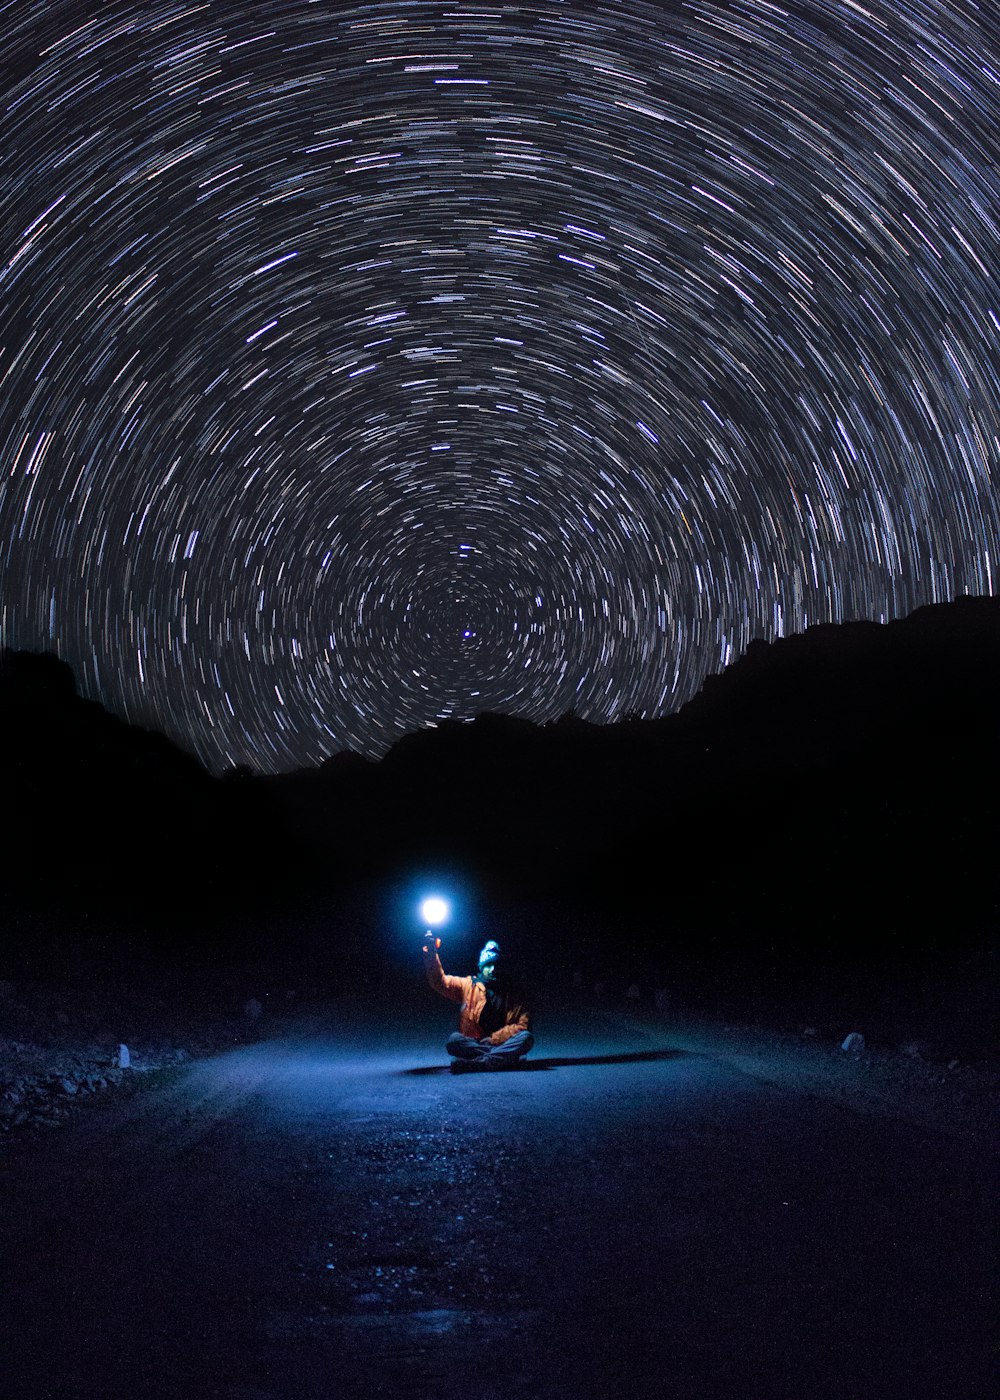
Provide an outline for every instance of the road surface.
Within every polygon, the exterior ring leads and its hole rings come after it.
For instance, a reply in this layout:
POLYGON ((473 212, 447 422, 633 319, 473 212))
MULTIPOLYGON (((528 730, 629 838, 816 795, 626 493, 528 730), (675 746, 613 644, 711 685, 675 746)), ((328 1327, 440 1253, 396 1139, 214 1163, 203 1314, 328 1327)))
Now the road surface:
POLYGON ((987 1162, 981 1149, 901 1122, 860 1115, 737 1071, 722 1058, 673 1044, 669 1020, 656 1029, 582 1011, 548 1023, 528 1069, 510 1074, 447 1074, 441 1046, 449 1025, 435 1004, 422 1025, 388 1029, 337 1009, 323 1022, 189 1066, 127 1101, 92 1107, 67 1129, 8 1148, 1 1164, 0 1296, 4 1322, 0 1392, 11 1400, 321 1400, 357 1396, 556 1400, 626 1396, 708 1400, 977 1400, 990 1394, 987 1344, 992 1233, 987 1162))

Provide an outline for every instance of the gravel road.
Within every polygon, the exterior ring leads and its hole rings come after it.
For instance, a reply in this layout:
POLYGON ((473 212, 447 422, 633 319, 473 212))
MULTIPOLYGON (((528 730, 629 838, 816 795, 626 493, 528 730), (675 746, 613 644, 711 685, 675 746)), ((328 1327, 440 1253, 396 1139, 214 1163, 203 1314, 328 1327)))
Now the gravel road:
POLYGON ((774 1075, 764 1079, 707 1040, 585 1009, 549 1019, 528 1068, 514 1073, 449 1075, 441 1061, 446 1024, 439 1015, 389 1030, 341 1007, 272 1039, 177 1068, 131 1098, 100 1103, 45 1141, 13 1142, 0 1163, 0 1287, 4 1342, 2 1393, 18 1400, 330 1400, 344 1396, 559 1400, 622 1395, 690 1400, 986 1400, 988 1386, 992 1227, 989 1155, 983 1145, 875 1111, 858 1111, 774 1075))

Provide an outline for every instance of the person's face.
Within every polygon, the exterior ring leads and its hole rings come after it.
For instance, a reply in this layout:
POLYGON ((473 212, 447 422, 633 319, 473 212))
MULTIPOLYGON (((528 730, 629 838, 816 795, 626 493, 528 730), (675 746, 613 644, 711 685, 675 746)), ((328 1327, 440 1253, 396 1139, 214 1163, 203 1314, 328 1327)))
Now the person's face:
POLYGON ((482 980, 487 981, 495 975, 495 966, 499 951, 498 943, 490 939, 480 951, 478 962, 479 974, 482 980))

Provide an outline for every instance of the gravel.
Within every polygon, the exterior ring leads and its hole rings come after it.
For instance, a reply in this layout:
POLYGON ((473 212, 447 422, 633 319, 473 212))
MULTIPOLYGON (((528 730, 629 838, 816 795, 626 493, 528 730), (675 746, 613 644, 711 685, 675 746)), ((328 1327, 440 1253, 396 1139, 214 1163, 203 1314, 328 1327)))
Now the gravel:
POLYGON ((126 987, 69 987, 50 984, 4 981, 0 983, 0 1143, 12 1133, 43 1132, 62 1125, 83 1110, 87 1102, 112 1093, 133 1092, 154 1072, 166 1070, 247 1039, 247 1029, 240 1015, 226 1006, 200 1006, 126 987))
MULTIPOLYGON (((0 1146, 11 1133, 44 1133, 65 1123, 105 1095, 134 1092, 151 1077, 191 1061, 274 1033, 295 994, 246 996, 246 988, 144 989, 7 982, 0 982, 0 1146)), ((863 1027, 846 1028, 860 1038, 845 1052, 845 1029, 804 1025, 794 1030, 777 1030, 767 1026, 726 1023, 700 1012, 626 1008, 616 1011, 603 1005, 601 1011, 637 1039, 711 1055, 756 1078, 836 1101, 850 1111, 896 1117, 971 1141, 987 1143, 995 1139, 1000 1083, 1000 1065, 993 1060, 968 1063, 954 1057, 938 1061, 916 1041, 889 1046, 863 1038, 863 1027)))

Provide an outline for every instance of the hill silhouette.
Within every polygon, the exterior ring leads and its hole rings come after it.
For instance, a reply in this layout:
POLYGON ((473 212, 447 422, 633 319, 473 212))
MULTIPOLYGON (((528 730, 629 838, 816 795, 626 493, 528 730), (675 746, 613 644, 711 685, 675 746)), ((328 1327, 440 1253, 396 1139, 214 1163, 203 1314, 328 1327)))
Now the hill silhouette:
MULTIPOLYGON (((758 883, 801 885, 796 865, 836 866, 840 885, 857 869, 878 863, 872 841, 884 858, 915 862, 920 851, 939 864, 956 845, 972 858, 992 817, 991 781, 997 777, 1000 700, 1000 599, 964 599, 919 610, 898 623, 821 626, 772 644, 757 642, 675 716, 600 726, 570 716, 546 726, 488 713, 466 723, 452 721, 403 737, 378 764, 342 753, 316 769, 268 780, 303 838, 349 857, 351 867, 381 868, 390 862, 476 859, 505 883, 564 884, 571 870, 589 887, 601 884, 600 869, 616 874, 614 901, 632 898, 617 885, 623 877, 657 880, 695 869, 714 873, 715 898, 731 886, 735 913, 758 883)), ((912 869, 914 894, 929 872, 912 869)))
POLYGON ((492 714, 409 734, 377 764, 337 756, 319 769, 269 780, 301 842, 312 844, 331 879, 351 884, 359 921, 400 872, 451 871, 476 890, 480 917, 501 928, 512 906, 543 961, 572 962, 599 974, 628 965, 691 985, 701 980, 724 1003, 758 1002, 835 988, 859 1003, 864 984, 925 1004, 949 981, 953 999, 984 1015, 977 971, 1000 914, 995 793, 1000 772, 1000 599, 964 599, 921 609, 900 622, 821 626, 772 644, 757 643, 673 717, 600 726, 570 716, 546 726, 492 714))
POLYGON ((129 726, 78 695, 71 670, 55 657, 8 651, 0 655, 0 729, 8 887, 15 908, 72 909, 101 923, 106 910, 170 949, 184 948, 187 928, 252 918, 282 922, 282 940, 292 939, 303 906, 322 912, 310 936, 329 939, 331 919, 378 925, 390 890, 425 871, 450 871, 476 891, 477 909, 498 928, 518 909, 547 958, 599 963, 613 938, 617 956, 691 975, 694 967, 727 968, 730 980, 913 974, 977 957, 998 919, 996 800, 1000 763, 1000 599, 968 598, 920 609, 901 621, 822 626, 771 644, 758 642, 673 717, 596 726, 572 715, 548 726, 491 713, 409 734, 377 762, 342 752, 315 769, 266 778, 242 771, 216 778, 165 737, 129 726))
POLYGON ((8 955, 19 940, 21 959, 100 957, 119 962, 126 946, 154 955, 161 944, 167 955, 218 930, 231 914, 244 915, 274 899, 276 865, 290 859, 279 816, 269 809, 267 790, 238 776, 226 782, 211 776, 200 762, 161 734, 131 726, 79 695, 71 668, 53 655, 6 650, 0 652, 0 764, 3 773, 2 824, 8 955))

